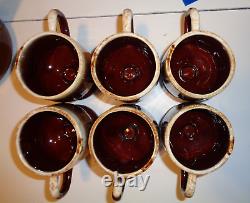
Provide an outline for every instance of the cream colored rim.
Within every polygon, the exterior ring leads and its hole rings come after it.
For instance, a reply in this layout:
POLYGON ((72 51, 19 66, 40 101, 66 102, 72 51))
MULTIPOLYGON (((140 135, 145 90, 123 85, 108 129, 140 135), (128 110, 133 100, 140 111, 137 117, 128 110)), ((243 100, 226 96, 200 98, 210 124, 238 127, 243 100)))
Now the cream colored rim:
POLYGON ((42 107, 34 110, 27 114, 24 118, 19 124, 17 128, 17 133, 16 142, 17 152, 22 163, 30 170, 39 175, 48 176, 64 173, 65 172, 72 168, 79 155, 78 152, 81 151, 83 146, 78 144, 82 142, 82 138, 81 131, 78 124, 77 123, 70 113, 67 112, 62 109, 55 106, 51 106, 49 107, 42 107), (75 129, 76 130, 77 140, 77 147, 74 155, 70 162, 65 166, 59 170, 55 171, 48 172, 33 168, 26 160, 23 155, 20 144, 20 137, 22 130, 23 127, 28 120, 33 116, 41 112, 55 112, 63 116, 69 120, 75 129))
POLYGON ((156 157, 157 153, 158 153, 159 145, 158 131, 156 126, 154 123, 146 114, 139 110, 132 107, 118 106, 120 107, 114 107, 100 115, 96 121, 94 123, 90 131, 89 140, 88 142, 89 146, 90 153, 95 159, 100 166, 108 173, 112 175, 114 175, 116 171, 113 171, 104 166, 98 158, 95 152, 94 146, 93 144, 93 140, 95 132, 96 129, 99 124, 106 116, 115 112, 124 111, 133 113, 139 116, 145 120, 151 128, 154 138, 154 150, 152 155, 149 161, 140 169, 134 172, 121 174, 125 177, 138 175, 139 174, 145 171, 153 162, 156 157))
POLYGON ((166 129, 164 133, 165 141, 164 145, 165 144, 168 154, 175 164, 185 171, 192 174, 201 175, 209 173, 215 170, 224 164, 231 154, 233 150, 234 142, 234 135, 231 123, 229 121, 224 114, 223 114, 219 111, 207 105, 203 104, 193 104, 184 107, 179 110, 171 119, 167 125, 166 129), (182 164, 177 160, 172 152, 170 145, 170 134, 172 127, 177 119, 183 114, 194 109, 204 109, 212 112, 221 117, 226 124, 228 128, 229 134, 229 141, 227 153, 224 156, 219 162, 212 167, 204 170, 197 170, 191 169, 187 167, 182 164))
POLYGON ((103 93, 117 100, 128 102, 137 100, 146 94, 154 87, 158 80, 160 75, 160 60, 158 55, 152 44, 146 39, 136 34, 132 33, 118 33, 120 34, 115 34, 108 37, 101 42, 96 48, 93 54, 91 61, 91 71, 92 77, 96 85, 102 93, 103 93), (155 73, 153 78, 151 82, 146 89, 145 89, 141 92, 137 94, 129 96, 120 96, 113 93, 109 91, 103 86, 98 78, 96 70, 96 65, 98 57, 103 48, 110 42, 113 40, 122 37, 130 37, 138 39, 146 44, 151 50, 154 56, 156 66, 155 69, 155 73))
POLYGON ((232 79, 235 71, 236 61, 235 63, 235 58, 231 49, 227 43, 221 38, 217 35, 213 33, 206 31, 192 31, 187 33, 186 33, 178 38, 170 47, 167 52, 167 58, 165 62, 164 68, 166 73, 169 80, 178 91, 186 97, 196 99, 207 99, 212 97, 220 93, 221 92, 228 86, 232 79), (170 64, 173 52, 180 42, 189 37, 193 36, 196 35, 203 35, 211 37, 220 42, 226 50, 229 57, 230 63, 230 71, 228 77, 221 87, 216 90, 213 92, 206 94, 197 94, 186 90, 178 84, 173 75, 170 66, 170 64))
POLYGON ((53 100, 58 100, 66 98, 68 96, 78 88, 81 84, 82 78, 86 78, 86 73, 85 68, 86 70, 86 60, 83 55, 81 48, 76 41, 64 34, 50 31, 51 32, 44 32, 40 34, 34 36, 25 43, 20 49, 20 51, 18 55, 16 66, 16 71, 17 77, 21 84, 24 89, 34 96, 42 99, 53 100), (72 44, 76 51, 77 52, 79 64, 78 71, 77 75, 74 81, 67 89, 60 93, 56 95, 48 96, 41 95, 32 91, 26 84, 23 80, 21 72, 21 64, 23 59, 26 52, 26 51, 33 42, 39 38, 45 37, 50 35, 54 35, 63 38, 72 44))

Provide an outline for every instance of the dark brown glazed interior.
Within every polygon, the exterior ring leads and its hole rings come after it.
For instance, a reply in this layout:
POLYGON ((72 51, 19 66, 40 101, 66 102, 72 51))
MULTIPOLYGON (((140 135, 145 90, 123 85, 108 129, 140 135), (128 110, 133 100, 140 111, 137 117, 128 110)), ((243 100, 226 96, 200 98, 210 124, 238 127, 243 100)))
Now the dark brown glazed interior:
POLYGON ((174 50, 171 58, 170 65, 171 71, 174 77, 178 84, 186 90, 193 93, 200 94, 208 94, 213 92, 219 88, 224 84, 228 77, 230 72, 230 60, 226 50, 222 44, 217 40, 209 36, 203 35, 192 35, 180 42, 174 50))
POLYGON ((170 144, 171 150, 176 159, 185 166, 191 169, 198 170, 204 170, 212 167, 220 161, 224 156, 227 152, 229 145, 229 131, 227 126, 223 119, 214 113, 204 109, 195 109, 184 113, 176 120, 171 129, 170 134, 170 144))
POLYGON ((120 173, 129 173, 134 172, 138 170, 148 163, 154 151, 154 136, 152 131, 148 123, 144 119, 137 115, 133 113, 125 111, 121 111, 117 112, 114 112, 110 114, 103 118, 96 128, 93 139, 93 144, 95 152, 97 157, 104 166, 109 169, 113 171, 117 171, 120 173))
POLYGON ((78 72, 79 62, 78 56, 77 52, 74 47, 70 42, 63 38, 59 36, 55 35, 47 35, 39 38, 33 41, 32 43, 23 54, 21 59, 20 68, 21 76, 25 84, 34 92, 40 95, 47 96, 51 96, 56 95, 62 92, 68 88, 74 81, 78 72))
POLYGON ((96 70, 97 76, 103 86, 109 91, 117 95, 122 96, 130 96, 135 95, 141 92, 148 87, 152 80, 153 80, 156 69, 156 64, 154 56, 149 46, 139 39, 132 37, 120 37, 113 40, 106 45, 105 46, 100 53, 97 59, 96 66, 96 70))
POLYGON ((41 112, 34 115, 30 118, 27 121, 23 126, 20 135, 20 148, 23 156, 30 166, 35 169, 40 170, 46 172, 56 171, 61 169, 69 163, 73 157, 76 151, 77 143, 77 137, 76 132, 73 126, 69 120, 65 117, 55 112, 45 111, 46 112, 41 112))
POLYGON ((12 54, 12 45, 10 36, 8 31, 6 27, 2 21, 0 19, 0 81, 9 67, 11 62, 12 54))

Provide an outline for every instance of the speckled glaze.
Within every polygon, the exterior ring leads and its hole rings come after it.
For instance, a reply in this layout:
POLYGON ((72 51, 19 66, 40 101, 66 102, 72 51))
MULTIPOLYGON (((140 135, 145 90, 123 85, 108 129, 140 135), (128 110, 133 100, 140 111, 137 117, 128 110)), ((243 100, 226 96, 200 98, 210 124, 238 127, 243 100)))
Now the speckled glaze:
POLYGON ((30 170, 35 173, 39 175, 46 176, 50 176, 50 189, 51 195, 55 198, 59 198, 63 196, 68 190, 70 186, 71 175, 74 165, 82 158, 85 151, 87 147, 87 141, 90 128, 92 124, 96 118, 95 113, 91 113, 92 111, 86 107, 78 105, 66 104, 55 105, 46 107, 42 107, 34 110, 27 114, 18 125, 17 132, 16 145, 18 154, 20 159, 25 166, 30 170), (25 159, 21 149, 20 142, 20 137, 23 127, 28 120, 33 116, 41 112, 46 112, 44 111, 54 112, 59 114, 63 116, 68 119, 68 120, 73 126, 75 130, 77 138, 77 144, 74 156, 69 163, 62 168, 56 171, 48 172, 38 170, 32 167, 25 159), (62 182, 67 182, 68 180, 69 185, 62 184, 62 182), (64 192, 60 192, 62 188, 64 188, 64 192))
POLYGON ((83 55, 84 52, 78 43, 69 36, 69 32, 66 18, 59 10, 51 9, 48 15, 48 23, 49 31, 38 34, 34 36, 27 41, 25 43, 20 49, 18 55, 16 59, 16 71, 17 77, 23 88, 32 95, 39 98, 49 100, 60 101, 71 100, 75 100, 84 98, 91 90, 93 83, 90 77, 89 65, 90 63, 87 58, 83 55), (47 96, 41 95, 31 90, 27 85, 24 80, 22 76, 21 67, 22 61, 27 51, 36 40, 48 36, 52 35, 57 36, 62 38, 69 42, 73 46, 77 53, 79 65, 76 77, 71 85, 67 89, 60 93, 52 96, 47 96), (58 24, 60 25, 60 33, 57 28, 58 24))
MULTIPOLYGON (((124 111, 126 112, 130 112, 137 115, 147 122, 151 129, 154 137, 154 147, 153 152, 149 161, 142 167, 136 171, 129 173, 127 173, 119 174, 126 178, 129 176, 135 176, 140 174, 146 170, 153 162, 158 152, 159 147, 158 128, 156 122, 143 112, 142 112, 140 107, 136 105, 120 105, 122 106, 118 106, 114 107, 100 115, 95 122, 92 127, 90 131, 89 140, 88 139, 90 153, 95 159, 97 163, 101 166, 101 168, 109 174, 111 175, 115 175, 116 171, 113 171, 103 165, 97 156, 95 151, 96 151, 94 147, 93 139, 96 129, 101 121, 110 114, 116 112, 124 111)), ((116 187, 113 188, 113 198, 116 199, 120 199, 122 195, 124 186, 122 188, 116 187)))
POLYGON ((163 57, 163 64, 164 81, 163 83, 167 90, 173 95, 184 100, 201 100, 208 99, 218 94, 224 90, 228 86, 232 79, 235 71, 235 58, 233 52, 229 46, 222 38, 215 34, 207 31, 201 31, 199 25, 199 14, 196 8, 190 8, 186 13, 186 17, 190 17, 191 22, 188 23, 186 19, 185 24, 185 29, 186 33, 180 36, 176 41, 171 44, 166 52, 163 57), (216 40, 223 46, 227 53, 229 58, 230 68, 229 74, 227 78, 223 84, 217 89, 211 93, 203 94, 194 93, 186 90, 176 81, 171 70, 170 64, 173 53, 178 45, 184 40, 190 37, 197 35, 201 35, 210 37, 216 40), (187 29, 190 25, 191 30, 187 29))
POLYGON ((217 169, 223 165, 227 161, 233 150, 234 142, 234 135, 233 130, 231 124, 224 114, 217 110, 207 105, 203 104, 181 104, 171 108, 164 116, 161 121, 161 136, 163 144, 171 159, 184 173, 182 173, 182 182, 181 186, 185 196, 188 197, 192 197, 195 191, 196 179, 198 176, 207 174, 217 169), (219 116, 225 123, 228 129, 229 135, 229 141, 227 151, 222 159, 218 163, 211 167, 207 169, 203 170, 197 170, 191 169, 185 166, 177 160, 173 153, 171 149, 170 142, 170 134, 172 127, 177 119, 183 114, 188 111, 192 110, 195 109, 204 109, 209 111, 219 116))
POLYGON ((131 10, 126 8, 123 12, 122 18, 123 28, 123 33, 120 33, 112 35, 103 40, 96 48, 93 54, 91 61, 91 74, 94 81, 99 90, 106 95, 114 99, 126 102, 130 102, 138 100, 143 96, 149 92, 156 84, 158 81, 160 74, 160 61, 157 53, 155 49, 151 43, 146 39, 134 33, 133 32, 133 15, 131 10), (134 95, 128 96, 120 96, 113 93, 109 91, 103 86, 98 78, 96 68, 97 63, 97 59, 100 54, 100 53, 105 46, 112 41, 122 37, 129 37, 133 38, 138 39, 147 45, 150 49, 154 56, 155 64, 155 71, 154 76, 150 84, 142 91, 134 95))

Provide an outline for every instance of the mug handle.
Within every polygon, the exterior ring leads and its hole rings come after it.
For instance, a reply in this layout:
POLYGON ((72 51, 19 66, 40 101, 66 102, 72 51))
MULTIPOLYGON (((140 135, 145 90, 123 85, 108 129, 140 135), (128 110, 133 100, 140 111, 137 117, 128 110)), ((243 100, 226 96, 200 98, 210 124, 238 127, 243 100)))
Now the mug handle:
POLYGON ((181 170, 181 188, 183 193, 185 197, 190 198, 192 197, 195 191, 197 175, 189 173, 185 171, 181 170))
POLYGON ((62 174, 56 175, 52 175, 50 178, 49 183, 49 187, 50 193, 53 198, 58 199, 64 196, 68 191, 70 187, 71 182, 72 172, 73 169, 71 169, 62 174))
POLYGON ((122 24, 123 32, 128 33, 132 33, 134 32, 133 19, 133 14, 131 9, 125 9, 123 10, 122 19, 122 24))
POLYGON ((200 30, 200 19, 198 10, 195 8, 191 8, 185 13, 184 26, 184 32, 187 33, 187 32, 200 30))
POLYGON ((125 186, 126 180, 125 178, 123 182, 122 181, 119 177, 118 180, 119 184, 116 184, 114 183, 112 194, 112 196, 113 200, 118 201, 121 199, 125 186))
POLYGON ((65 16, 60 10, 56 9, 53 9, 49 11, 48 16, 48 26, 50 31, 59 32, 60 32, 66 35, 70 36, 70 34, 67 20, 65 16))

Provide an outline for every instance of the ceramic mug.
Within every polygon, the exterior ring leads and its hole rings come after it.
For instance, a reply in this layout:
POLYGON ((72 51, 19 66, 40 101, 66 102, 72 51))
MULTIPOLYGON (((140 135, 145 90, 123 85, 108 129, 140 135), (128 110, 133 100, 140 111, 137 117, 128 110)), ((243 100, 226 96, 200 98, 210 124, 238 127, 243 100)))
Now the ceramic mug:
POLYGON ((84 98, 90 94, 93 84, 90 73, 89 66, 89 59, 85 57, 82 49, 78 43, 70 37, 70 34, 66 17, 59 10, 53 9, 48 13, 48 23, 49 31, 36 35, 27 41, 20 49, 16 62, 16 69, 17 77, 24 89, 34 96, 43 99, 59 101, 66 100, 75 100, 84 98))
POLYGON ((4 23, 0 20, 0 48, 1 52, 0 57, 0 80, 1 80, 8 69, 10 65, 12 57, 12 44, 10 35, 7 28, 6 27, 4 23))
POLYGON ((65 195, 69 189, 71 182, 72 171, 74 166, 83 156, 87 148, 87 141, 90 128, 97 116, 92 110, 85 106, 68 104, 58 104, 60 105, 55 105, 36 109, 27 114, 18 126, 16 142, 17 151, 20 159, 25 166, 30 170, 35 173, 42 176, 49 176, 49 189, 52 197, 59 198, 65 195))
POLYGON ((235 71, 235 59, 232 51, 227 43, 222 38, 215 34, 207 31, 201 31, 200 28, 199 12, 194 8, 190 8, 185 15, 184 34, 171 44, 163 58, 163 64, 164 79, 163 83, 166 88, 171 94, 184 100, 202 100, 210 98, 220 93, 228 86, 232 79, 235 71))
POLYGON ((109 36, 105 39, 96 47, 91 60, 91 71, 92 77, 96 85, 102 93, 114 99, 126 102, 136 101, 137 100, 149 92, 156 84, 159 78, 160 72, 160 64, 158 55, 152 44, 146 39, 134 33, 133 20, 133 15, 131 9, 124 9, 122 16, 122 24, 123 32, 109 36))
POLYGON ((219 111, 205 104, 180 104, 170 109, 164 116, 161 121, 161 136, 163 144, 171 159, 181 170, 181 189, 186 197, 192 197, 195 191, 196 181, 197 177, 203 175, 207 174, 221 167, 228 159, 232 152, 234 144, 234 138, 232 126, 226 116, 219 111))
MULTIPOLYGON (((122 105, 114 107, 100 115, 93 125, 90 131, 89 142, 89 147, 90 153, 101 167, 105 171, 109 174, 114 177, 118 174, 125 179, 138 175, 145 171, 153 162, 157 154, 159 146, 158 131, 156 122, 152 120, 149 116, 142 112, 140 107, 136 105, 122 105)), ((113 191, 112 195, 114 200, 119 200, 122 195, 126 180, 121 185, 114 183, 113 191)))

